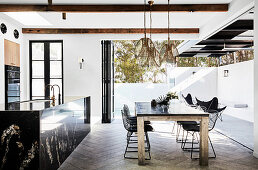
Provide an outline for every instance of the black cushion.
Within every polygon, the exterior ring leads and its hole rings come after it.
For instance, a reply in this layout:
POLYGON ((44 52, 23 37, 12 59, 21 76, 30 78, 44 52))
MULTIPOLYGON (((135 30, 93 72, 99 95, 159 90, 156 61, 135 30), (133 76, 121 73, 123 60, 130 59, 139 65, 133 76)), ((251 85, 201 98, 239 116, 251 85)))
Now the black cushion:
MULTIPOLYGON (((152 131, 153 131, 153 127, 150 125, 144 125, 144 130, 145 132, 152 131)), ((135 127, 132 127, 128 130, 131 132, 137 132, 137 126, 133 126, 135 127)))
POLYGON ((181 125, 185 124, 195 125, 199 124, 195 121, 177 121, 178 124, 183 124, 181 125))
MULTIPOLYGON (((137 117, 135 116, 130 116, 129 119, 131 122, 131 123, 136 124, 137 124, 137 117)), ((144 121, 144 124, 151 124, 151 122, 149 121, 144 121)))
POLYGON ((189 131, 199 132, 200 130, 200 126, 196 124, 197 125, 191 124, 182 124, 184 130, 189 131))

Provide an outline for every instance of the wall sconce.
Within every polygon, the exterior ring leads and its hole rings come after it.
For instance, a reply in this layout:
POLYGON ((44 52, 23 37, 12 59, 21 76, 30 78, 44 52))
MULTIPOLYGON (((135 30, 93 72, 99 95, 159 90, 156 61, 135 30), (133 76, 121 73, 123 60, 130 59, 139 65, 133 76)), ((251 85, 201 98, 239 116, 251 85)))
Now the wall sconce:
POLYGON ((230 70, 224 70, 224 77, 228 77, 229 71, 230 70))
POLYGON ((80 57, 79 56, 78 61, 80 69, 84 69, 83 68, 84 59, 80 57))

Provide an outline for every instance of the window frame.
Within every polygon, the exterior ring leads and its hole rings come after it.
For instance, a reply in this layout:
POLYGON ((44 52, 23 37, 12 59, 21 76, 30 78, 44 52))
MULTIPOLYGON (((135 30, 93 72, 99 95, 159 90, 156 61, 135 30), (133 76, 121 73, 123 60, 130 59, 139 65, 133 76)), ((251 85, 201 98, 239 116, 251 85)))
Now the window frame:
POLYGON ((29 84, 30 92, 30 99, 31 101, 33 97, 42 97, 46 98, 46 95, 50 93, 49 89, 45 91, 45 96, 32 96, 32 80, 35 79, 44 79, 44 83, 46 84, 50 84, 50 80, 53 79, 63 80, 62 81, 62 89, 61 94, 62 92, 62 96, 61 98, 63 104, 64 100, 64 77, 63 58, 63 40, 29 40, 29 68, 30 86, 29 84), (44 60, 32 60, 32 44, 34 43, 43 43, 44 45, 44 60), (44 78, 33 78, 32 75, 32 61, 43 61, 44 63, 44 78), (50 62, 52 61, 60 61, 61 63, 61 72, 62 70, 61 78, 50 78, 50 62), (61 43, 61 60, 50 60, 50 43, 61 43), (46 78, 45 75, 48 75, 46 78))

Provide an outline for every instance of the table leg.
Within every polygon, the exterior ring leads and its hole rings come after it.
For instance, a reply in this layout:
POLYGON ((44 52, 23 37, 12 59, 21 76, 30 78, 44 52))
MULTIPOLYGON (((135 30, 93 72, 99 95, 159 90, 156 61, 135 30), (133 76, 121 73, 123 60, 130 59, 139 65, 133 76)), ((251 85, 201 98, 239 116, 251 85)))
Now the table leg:
POLYGON ((200 150, 199 154, 200 160, 199 164, 202 166, 208 166, 208 154, 209 150, 208 141, 208 125, 209 121, 208 117, 203 117, 201 121, 200 130, 200 150))
POLYGON ((140 165, 144 165, 145 163, 145 152, 144 137, 144 121, 143 117, 137 117, 137 127, 138 143, 138 164, 140 165))

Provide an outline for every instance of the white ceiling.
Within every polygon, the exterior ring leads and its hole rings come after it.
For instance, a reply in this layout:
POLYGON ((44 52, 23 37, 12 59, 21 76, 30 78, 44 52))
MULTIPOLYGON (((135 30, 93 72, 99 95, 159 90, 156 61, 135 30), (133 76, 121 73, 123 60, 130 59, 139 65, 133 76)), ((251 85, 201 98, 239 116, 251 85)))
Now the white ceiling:
MULTIPOLYGON (((42 27, 47 28, 143 28, 143 13, 67 13, 67 19, 63 21, 61 12, 40 12, 37 13, 50 23, 50 25, 26 25, 22 23, 18 18, 14 19, 0 12, 0 18, 12 21, 23 28, 38 28, 42 27)), ((222 17, 227 13, 223 12, 195 12, 191 13, 187 12, 175 12, 170 14, 170 27, 177 28, 201 28, 210 21, 222 17)), ((143 4, 144 0, 52 0, 54 4, 143 4)), ((178 4, 216 4, 229 3, 233 0, 170 0, 171 3, 178 4)), ((152 17, 153 23, 153 28, 167 28, 167 13, 158 13, 154 12, 152 17)), ((0 0, 0 4, 8 3, 9 4, 16 3, 23 4, 47 4, 48 0, 0 0)), ((155 0, 155 4, 167 4, 167 0, 155 0)), ((147 14, 147 27, 149 27, 149 17, 147 14)), ((26 17, 30 20, 29 16, 26 17)))
MULTIPOLYGON (((144 0, 52 0, 53 4, 143 4, 144 0)), ((170 0, 171 4, 216 4, 225 3, 229 3, 233 0, 170 0)), ((48 2, 48 0, 0 0, 0 4, 47 4, 48 2)), ((167 4, 167 0, 154 0, 155 2, 155 4, 167 4)))
MULTIPOLYGON (((67 13, 67 19, 65 20, 62 19, 62 14, 55 12, 40 12, 39 14, 48 21, 52 25, 45 26, 43 27, 56 28, 115 28, 144 28, 143 21, 143 13, 67 13)), ((199 28, 204 25, 208 21, 218 16, 225 15, 222 13, 172 13, 170 16, 170 26, 176 28, 199 28)), ((167 28, 167 13, 152 13, 152 27, 159 28, 167 28)), ((24 25, 20 23, 22 27, 42 27, 35 25, 24 25)), ((147 15, 147 26, 149 26, 149 15, 147 15)), ((19 23, 19 20, 15 21, 19 23)))

